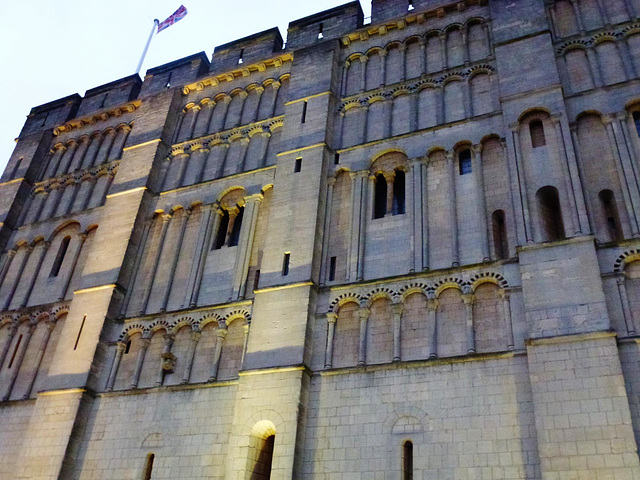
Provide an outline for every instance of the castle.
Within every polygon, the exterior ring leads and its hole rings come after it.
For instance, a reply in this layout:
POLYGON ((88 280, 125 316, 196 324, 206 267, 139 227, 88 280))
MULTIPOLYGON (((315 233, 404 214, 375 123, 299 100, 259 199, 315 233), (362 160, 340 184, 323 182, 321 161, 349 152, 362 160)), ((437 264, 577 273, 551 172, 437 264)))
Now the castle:
POLYGON ((358 1, 289 23, 286 46, 275 28, 215 48, 211 60, 202 52, 123 79, 31 109, 0 183, 0 474, 1 479, 245 479, 638 480, 640 427, 640 0, 372 0, 372 20, 366 23, 358 1))

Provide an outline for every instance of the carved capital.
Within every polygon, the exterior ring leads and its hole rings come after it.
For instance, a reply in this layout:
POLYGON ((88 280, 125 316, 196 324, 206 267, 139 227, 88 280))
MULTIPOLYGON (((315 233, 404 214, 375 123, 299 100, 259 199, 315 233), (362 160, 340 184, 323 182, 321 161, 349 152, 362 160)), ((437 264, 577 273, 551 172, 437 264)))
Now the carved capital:
POLYGON ((337 320, 338 316, 337 314, 332 312, 328 312, 326 315, 327 321, 329 324, 335 324, 337 320))

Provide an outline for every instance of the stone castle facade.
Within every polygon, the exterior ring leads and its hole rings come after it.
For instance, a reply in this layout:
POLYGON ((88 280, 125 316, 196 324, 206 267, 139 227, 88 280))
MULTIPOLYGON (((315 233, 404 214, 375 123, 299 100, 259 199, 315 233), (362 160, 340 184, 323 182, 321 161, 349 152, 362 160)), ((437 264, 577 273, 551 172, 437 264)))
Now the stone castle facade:
POLYGON ((357 1, 290 23, 286 47, 276 28, 215 48, 211 62, 203 52, 93 89, 31 109, 0 185, 0 479, 418 479, 469 480, 640 479, 637 447, 640 434, 640 0, 373 0, 371 22, 366 24, 357 1))

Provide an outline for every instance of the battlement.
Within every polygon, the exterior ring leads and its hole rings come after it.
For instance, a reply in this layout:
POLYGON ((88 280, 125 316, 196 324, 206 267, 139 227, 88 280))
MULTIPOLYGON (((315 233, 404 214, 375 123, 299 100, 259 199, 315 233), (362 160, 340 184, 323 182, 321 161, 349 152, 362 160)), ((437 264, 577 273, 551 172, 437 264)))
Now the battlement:
POLYGON ((143 95, 176 85, 184 85, 207 73, 210 68, 210 63, 205 52, 200 52, 147 70, 144 81, 141 94, 143 95))
POLYGON ((212 72, 221 72, 233 69, 240 65, 247 63, 255 63, 266 58, 272 57, 274 53, 282 50, 284 42, 278 28, 275 27, 216 47, 215 46, 210 68, 212 72))

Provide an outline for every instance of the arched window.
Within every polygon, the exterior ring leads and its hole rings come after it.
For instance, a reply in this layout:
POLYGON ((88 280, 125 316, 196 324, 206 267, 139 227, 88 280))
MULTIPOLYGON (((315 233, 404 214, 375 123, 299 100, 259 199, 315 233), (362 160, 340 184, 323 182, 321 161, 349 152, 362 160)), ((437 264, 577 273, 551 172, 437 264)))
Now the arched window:
POLYGON ((633 116, 634 122, 638 136, 640 136, 640 113, 639 111, 635 111, 634 113, 633 111, 633 116))
POLYGON ((383 174, 378 174, 375 178, 375 188, 374 211, 374 219, 384 218, 387 208, 387 184, 386 179, 383 174))
POLYGON ((607 189, 599 192, 599 197, 602 207, 603 214, 606 222, 607 230, 609 234, 609 240, 614 241, 622 240, 623 235, 617 208, 614 195, 612 191, 607 189))
POLYGON ((496 259, 503 259, 508 258, 508 242, 506 232, 505 215, 503 210, 497 210, 493 212, 492 216, 493 238, 495 255, 496 259))
POLYGON ((550 241, 564 239, 565 234, 560 205, 558 191, 554 186, 545 186, 538 190, 537 195, 540 219, 540 224, 543 241, 550 241))
POLYGON ((214 244, 213 245, 213 249, 220 249, 225 244, 226 236, 227 231, 229 226, 229 212, 226 210, 222 210, 222 217, 220 221, 214 244))
POLYGON ((239 242, 240 234, 242 223, 244 211, 244 207, 240 207, 239 211, 234 220, 232 228, 229 239, 229 246, 237 246, 239 242))
POLYGON ((252 480, 267 480, 271 478, 271 473, 275 439, 275 435, 270 435, 262 441, 262 445, 259 448, 251 477, 252 480))
POLYGON ((402 461, 402 480, 413 480, 413 445, 411 441, 407 441, 403 444, 402 461))
POLYGON ((144 469, 142 479, 145 480, 151 480, 152 476, 153 462, 154 464, 155 454, 151 453, 147 455, 144 469))
POLYGON ((472 173, 472 169, 471 152, 468 148, 459 153, 459 174, 462 175, 472 173))
POLYGON ((65 236, 60 244, 59 249, 54 262, 49 277, 57 277, 60 271, 61 266, 64 260, 71 238, 70 236, 65 236))
POLYGON ((532 120, 529 125, 531 139, 531 143, 533 148, 541 147, 546 145, 545 133, 543 124, 541 120, 532 120))
POLYGON ((395 173, 393 189, 393 200, 392 211, 393 215, 405 214, 405 172, 400 169, 396 169, 395 173))

